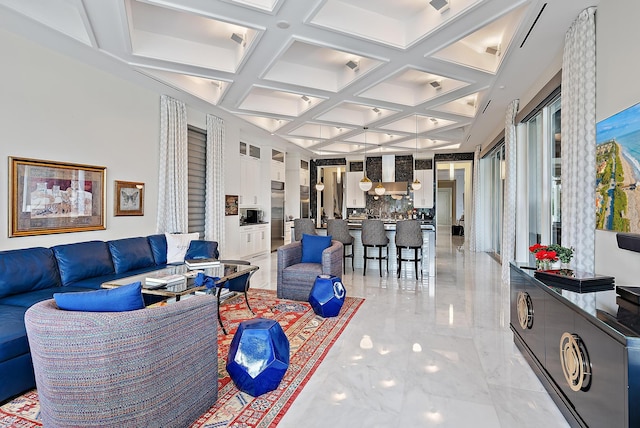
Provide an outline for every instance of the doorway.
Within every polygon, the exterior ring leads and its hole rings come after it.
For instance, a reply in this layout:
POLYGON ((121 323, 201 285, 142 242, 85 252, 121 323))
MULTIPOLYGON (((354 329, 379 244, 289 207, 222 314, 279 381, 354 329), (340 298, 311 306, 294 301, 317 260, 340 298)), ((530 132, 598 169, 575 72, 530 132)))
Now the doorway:
POLYGON ((448 226, 452 225, 452 203, 453 197, 452 192, 453 188, 443 187, 439 187, 437 194, 436 212, 437 226, 448 226))

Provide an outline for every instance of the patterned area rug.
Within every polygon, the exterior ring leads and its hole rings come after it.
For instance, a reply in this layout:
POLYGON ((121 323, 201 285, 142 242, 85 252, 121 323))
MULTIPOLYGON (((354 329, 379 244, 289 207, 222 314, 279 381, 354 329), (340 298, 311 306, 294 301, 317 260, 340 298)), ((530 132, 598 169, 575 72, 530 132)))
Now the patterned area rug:
MULTIPOLYGON (((247 309, 243 294, 233 297, 221 305, 221 316, 229 334, 225 336, 219 329, 219 395, 216 404, 195 422, 191 427, 247 427, 269 427, 276 426, 293 402, 362 303, 364 299, 347 297, 339 315, 333 318, 323 318, 315 314, 308 303, 283 300, 276 297, 275 291, 252 289, 249 293, 249 302, 257 317, 273 319, 280 323, 290 342, 290 365, 282 381, 277 389, 255 398, 238 390, 228 375, 226 369, 226 360, 230 343, 240 321, 255 317, 247 309)), ((0 427, 15 427, 26 428, 43 426, 39 420, 39 407, 37 391, 32 390, 0 407, 0 427)))

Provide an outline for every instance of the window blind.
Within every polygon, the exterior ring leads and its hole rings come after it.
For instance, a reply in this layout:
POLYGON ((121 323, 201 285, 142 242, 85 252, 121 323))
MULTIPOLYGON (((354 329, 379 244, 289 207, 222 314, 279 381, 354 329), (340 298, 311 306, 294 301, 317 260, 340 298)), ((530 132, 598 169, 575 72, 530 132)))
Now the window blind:
POLYGON ((205 191, 206 169, 206 131, 189 125, 188 130, 188 232, 198 232, 202 238, 204 236, 205 222, 205 191))

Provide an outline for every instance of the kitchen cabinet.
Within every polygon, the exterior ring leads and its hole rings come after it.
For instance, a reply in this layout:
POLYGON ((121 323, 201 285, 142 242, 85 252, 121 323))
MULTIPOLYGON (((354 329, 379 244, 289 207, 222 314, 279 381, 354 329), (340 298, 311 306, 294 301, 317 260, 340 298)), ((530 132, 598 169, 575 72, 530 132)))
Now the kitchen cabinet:
POLYGON ((421 189, 413 191, 414 199, 414 208, 432 208, 434 205, 433 201, 434 197, 433 180, 433 169, 426 169, 424 170, 414 170, 414 179, 417 178, 422 184, 421 189))
POLYGON ((346 196, 345 203, 347 208, 366 208, 366 193, 360 189, 359 184, 360 180, 363 178, 364 174, 361 170, 360 172, 346 172, 346 196))
POLYGON ((292 229, 294 225, 294 221, 285 221, 284 224, 284 245, 288 244, 292 242, 292 229))
POLYGON ((268 231, 269 224, 259 224, 261 225, 242 226, 240 229, 240 240, 241 246, 240 251, 242 258, 264 253, 269 249, 267 244, 269 240, 268 231))
POLYGON ((260 148, 246 143, 240 142, 240 193, 238 202, 240 206, 254 206, 258 205, 260 190, 261 165, 260 160, 260 148))
POLYGON ((309 162, 302 160, 301 159, 300 166, 300 186, 309 186, 310 179, 309 168, 309 162))
POLYGON ((286 169, 285 164, 285 153, 274 149, 272 149, 271 172, 271 180, 274 181, 285 182, 285 173, 286 169))

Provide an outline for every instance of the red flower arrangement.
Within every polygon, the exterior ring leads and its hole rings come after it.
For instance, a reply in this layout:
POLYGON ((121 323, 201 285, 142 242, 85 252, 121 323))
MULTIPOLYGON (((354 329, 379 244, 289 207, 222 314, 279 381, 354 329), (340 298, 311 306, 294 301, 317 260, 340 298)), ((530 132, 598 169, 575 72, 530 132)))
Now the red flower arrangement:
POLYGON ((535 251, 535 256, 536 260, 547 260, 553 262, 557 261, 558 260, 557 253, 554 251, 549 251, 545 250, 540 250, 536 252, 535 251))

